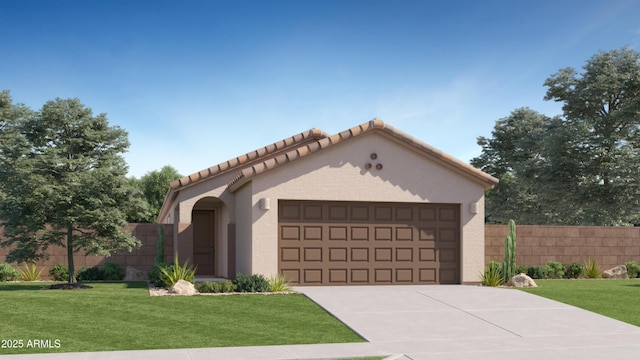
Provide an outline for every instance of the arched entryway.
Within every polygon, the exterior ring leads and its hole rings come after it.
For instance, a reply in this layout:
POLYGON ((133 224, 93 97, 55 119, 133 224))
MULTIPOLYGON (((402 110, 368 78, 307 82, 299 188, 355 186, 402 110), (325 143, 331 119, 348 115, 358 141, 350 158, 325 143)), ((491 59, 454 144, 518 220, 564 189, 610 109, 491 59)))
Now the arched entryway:
POLYGON ((218 198, 212 197, 206 197, 197 201, 192 210, 193 238, 193 264, 198 267, 196 274, 200 276, 214 276, 218 275, 219 269, 218 259, 220 231, 218 219, 223 203, 218 198))

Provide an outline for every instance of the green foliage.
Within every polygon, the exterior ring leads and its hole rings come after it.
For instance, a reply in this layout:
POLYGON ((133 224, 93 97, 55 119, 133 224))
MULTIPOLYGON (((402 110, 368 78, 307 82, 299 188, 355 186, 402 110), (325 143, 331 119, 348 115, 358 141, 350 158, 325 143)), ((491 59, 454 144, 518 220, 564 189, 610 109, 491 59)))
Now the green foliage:
POLYGON ((499 286, 505 283, 505 280, 502 271, 502 264, 494 261, 492 261, 486 265, 483 273, 481 277, 481 281, 482 285, 494 287, 499 286))
POLYGON ((173 266, 171 263, 159 262, 154 265, 150 270, 148 274, 149 280, 150 283, 157 287, 164 287, 165 285, 161 277, 162 273, 162 268, 167 270, 173 266))
POLYGON ((185 260, 184 264, 181 266, 178 261, 178 255, 176 252, 174 259, 174 263, 170 267, 164 268, 160 268, 160 277, 165 287, 169 288, 174 284, 180 280, 184 280, 189 282, 194 283, 195 272, 197 271, 197 267, 192 267, 188 264, 189 260, 185 260))
POLYGON ((259 274, 247 275, 240 273, 238 273, 235 280, 233 282, 236 287, 236 292, 266 292, 270 290, 270 286, 268 281, 263 275, 259 274))
POLYGON ((83 267, 78 271, 77 278, 78 281, 90 281, 103 280, 104 275, 102 270, 96 266, 92 267, 83 267))
POLYGON ((123 280, 125 276, 125 272, 123 268, 120 264, 112 262, 106 262, 103 269, 103 279, 111 281, 119 281, 123 280))
POLYGON ((569 279, 574 279, 579 278, 583 276, 585 272, 585 266, 579 263, 569 263, 571 264, 566 264, 564 269, 565 277, 569 279))
POLYGON ((633 278, 640 277, 640 266, 636 261, 632 261, 630 262, 626 262, 625 265, 627 269, 627 274, 629 278, 633 278))
POLYGON ((286 292, 291 290, 291 288, 289 282, 282 274, 278 274, 277 276, 272 277, 267 281, 269 281, 270 291, 273 292, 286 292))
POLYGON ((602 274, 597 263, 595 259, 590 258, 585 262, 584 269, 585 267, 585 272, 584 272, 587 278, 593 279, 600 278, 602 274))
POLYGON ((69 271, 67 266, 63 264, 57 264, 49 268, 49 274, 54 280, 59 281, 68 281, 69 271))
POLYGON ((163 225, 158 225, 157 231, 158 235, 158 238, 156 246, 156 256, 154 260, 154 264, 156 264, 164 262, 164 249, 165 245, 164 234, 164 229, 163 225))
POLYGON ((482 155, 471 160, 471 164, 498 178, 501 182, 486 194, 486 215, 488 223, 506 223, 508 217, 517 214, 520 222, 531 224, 600 225, 631 225, 640 223, 640 187, 632 186, 640 176, 640 142, 638 138, 638 104, 640 100, 640 53, 627 47, 599 53, 587 60, 582 72, 569 68, 560 69, 543 83, 547 88, 545 99, 563 103, 563 116, 551 118, 526 108, 513 111, 508 117, 498 120, 490 138, 480 137, 477 142, 482 148, 482 155))
POLYGON ((127 167, 123 155, 129 145, 126 132, 118 126, 110 126, 105 114, 95 115, 77 99, 55 99, 44 104, 39 112, 21 111, 19 106, 12 106, 11 115, 6 117, 0 144, 0 181, 4 195, 0 207, 0 220, 5 229, 5 237, 1 245, 12 248, 6 257, 8 261, 30 261, 42 258, 48 245, 66 246, 69 272, 68 282, 75 282, 73 255, 81 251, 86 254, 109 255, 114 251, 129 250, 140 246, 140 242, 126 230, 126 213, 132 209, 143 208, 145 204, 135 195, 136 189, 131 187, 126 177, 127 167))
POLYGON ((564 278, 564 266, 562 263, 555 261, 549 261, 546 263, 547 277, 553 279, 560 279, 564 278))
POLYGON ((20 272, 11 265, 7 263, 2 263, 4 264, 0 264, 0 282, 3 281, 14 281, 18 279, 20 275, 20 272))
POLYGON ((516 225, 514 220, 510 218, 509 223, 509 235, 505 239, 505 252, 504 259, 502 267, 503 276, 505 280, 510 279, 515 276, 516 264, 515 260, 516 258, 516 225))
POLYGON ((20 271, 20 280, 25 281, 36 281, 40 280, 41 275, 44 269, 39 269, 36 263, 34 262, 28 262, 30 263, 25 263, 24 267, 20 271))
POLYGON ((196 289, 201 293, 230 293, 235 291, 235 286, 232 281, 226 280, 221 281, 209 282, 210 281, 195 284, 196 289))
POLYGON ((132 183, 137 187, 142 194, 148 206, 148 212, 130 217, 129 222, 152 223, 156 222, 168 188, 171 182, 182 177, 174 167, 167 165, 158 171, 152 171, 147 173, 139 179, 132 179, 132 183))
POLYGON ((526 270, 526 274, 533 279, 546 279, 548 276, 547 272, 547 268, 546 266, 542 266, 530 265, 532 266, 527 266, 526 270))

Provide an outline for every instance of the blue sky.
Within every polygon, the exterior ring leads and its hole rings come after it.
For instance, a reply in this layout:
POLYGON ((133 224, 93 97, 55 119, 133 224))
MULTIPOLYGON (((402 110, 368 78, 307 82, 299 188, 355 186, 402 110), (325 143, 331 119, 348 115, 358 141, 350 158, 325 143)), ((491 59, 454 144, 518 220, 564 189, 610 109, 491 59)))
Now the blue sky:
POLYGON ((110 123, 128 130, 131 147, 126 156, 131 176, 138 177, 169 164, 185 175, 314 127, 332 134, 377 117, 405 132, 466 162, 480 154, 477 136, 490 136, 495 121, 524 105, 550 116, 561 113, 561 104, 543 101, 545 79, 563 67, 580 68, 593 54, 626 46, 640 51, 640 1, 561 0, 521 1, 411 1, 405 0, 275 1, 178 1, 94 0, 72 1, 0 0, 0 20, 4 35, 0 45, 0 89, 10 89, 14 101, 39 109, 48 99, 77 97, 96 113, 107 113, 110 123))

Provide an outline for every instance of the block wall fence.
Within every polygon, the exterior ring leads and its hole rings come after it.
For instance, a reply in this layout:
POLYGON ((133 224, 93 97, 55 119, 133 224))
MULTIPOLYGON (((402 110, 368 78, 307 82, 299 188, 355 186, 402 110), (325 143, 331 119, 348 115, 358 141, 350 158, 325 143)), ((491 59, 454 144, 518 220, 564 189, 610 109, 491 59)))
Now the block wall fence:
MULTIPOLYGON (((159 237, 158 232, 158 227, 162 226, 164 230, 165 253, 165 261, 173 261, 173 225, 169 224, 162 225, 156 224, 128 224, 128 231, 141 241, 142 245, 141 247, 130 252, 116 252, 108 257, 104 256, 84 255, 81 251, 74 256, 74 266, 77 271, 84 266, 101 266, 108 262, 118 263, 130 271, 136 271, 145 277, 153 265, 156 256, 157 242, 159 237)), ((48 249, 48 259, 41 260, 36 264, 45 270, 42 273, 42 279, 50 279, 48 272, 50 267, 60 263, 67 265, 67 249, 59 246, 53 246, 48 249)), ((5 263, 7 253, 9 252, 9 248, 0 248, 0 263, 5 263)), ((14 266, 20 268, 24 265, 13 264, 14 266)), ((0 229, 0 237, 2 237, 2 229, 0 229)))
MULTIPOLYGON (((543 265, 550 260, 566 263, 574 262, 583 263, 590 258, 595 259, 602 270, 632 261, 640 262, 640 227, 609 227, 517 225, 517 240, 516 261, 518 265, 543 265)), ((86 266, 100 266, 107 262, 115 262, 125 267, 130 267, 146 274, 153 265, 156 254, 156 246, 158 238, 158 226, 164 226, 165 248, 165 261, 173 261, 173 225, 143 224, 129 224, 127 229, 143 243, 139 249, 129 252, 118 252, 109 257, 78 254, 74 257, 74 263, 77 269, 86 266)), ((508 227, 504 225, 485 225, 485 263, 492 260, 502 262, 504 254, 504 239, 508 233, 508 227)), ((43 278, 48 278, 48 268, 59 263, 66 264, 66 249, 57 246, 49 248, 49 259, 38 262, 39 266, 44 268, 43 278)), ((9 249, 0 247, 0 263, 4 263, 9 249)))
MULTIPOLYGON (((617 227, 517 225, 516 230, 516 265, 544 265, 551 260, 566 263, 576 262, 584 264, 590 257, 596 261, 602 271, 629 261, 635 261, 640 263, 640 227, 617 227)), ((507 225, 485 225, 485 264, 491 260, 502 262, 504 258, 504 241, 509 232, 507 225)))

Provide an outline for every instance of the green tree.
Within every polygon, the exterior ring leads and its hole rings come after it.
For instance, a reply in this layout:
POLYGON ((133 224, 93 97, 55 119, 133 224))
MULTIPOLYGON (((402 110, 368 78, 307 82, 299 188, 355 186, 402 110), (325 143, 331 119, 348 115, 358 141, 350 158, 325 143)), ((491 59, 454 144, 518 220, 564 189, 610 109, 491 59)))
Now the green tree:
POLYGON ((545 84, 548 88, 545 100, 552 100, 563 103, 565 126, 574 139, 573 146, 566 147, 565 156, 581 166, 574 166, 576 182, 574 188, 581 190, 577 194, 573 192, 573 197, 580 205, 580 222, 586 224, 613 225, 638 223, 640 219, 640 195, 638 182, 640 178, 640 117, 640 53, 626 47, 621 49, 598 53, 587 61, 581 74, 571 67, 562 69, 547 79, 545 84))
POLYGON ((46 249, 52 245, 66 246, 69 269, 69 283, 76 283, 73 254, 82 250, 89 254, 108 255, 115 251, 130 250, 140 246, 140 242, 126 231, 125 214, 132 209, 143 208, 135 189, 131 187, 126 177, 127 167, 122 155, 129 147, 126 131, 116 126, 110 126, 105 114, 95 115, 77 99, 57 99, 45 103, 40 112, 32 113, 11 104, 8 117, 3 112, 4 136, 0 140, 0 181, 6 194, 0 205, 0 219, 4 227, 5 239, 0 245, 12 248, 7 257, 8 261, 22 262, 46 257, 46 249), (25 116, 14 116, 19 113, 25 116))
POLYGON ((134 178, 130 179, 139 189, 143 195, 148 205, 149 211, 142 216, 131 216, 129 219, 130 222, 147 222, 152 223, 156 221, 165 198, 168 189, 171 182, 182 177, 175 168, 169 165, 165 165, 160 171, 152 171, 147 173, 139 179, 134 178))
POLYGON ((627 48, 597 54, 587 61, 582 74, 571 68, 562 69, 544 82, 548 89, 545 99, 563 102, 563 116, 550 118, 528 109, 517 109, 508 117, 497 121, 491 138, 479 137, 478 142, 483 148, 481 155, 470 163, 499 178, 502 182, 487 194, 487 221, 505 223, 511 217, 517 218, 520 223, 541 224, 626 225, 640 224, 640 54, 627 48))

